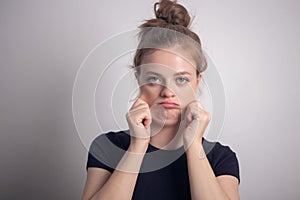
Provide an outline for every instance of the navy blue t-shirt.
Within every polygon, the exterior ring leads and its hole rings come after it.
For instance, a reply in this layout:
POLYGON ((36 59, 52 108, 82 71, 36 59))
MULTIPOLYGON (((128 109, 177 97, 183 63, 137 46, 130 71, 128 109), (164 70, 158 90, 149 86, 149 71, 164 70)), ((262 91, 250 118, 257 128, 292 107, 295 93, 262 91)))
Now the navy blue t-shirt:
MULTIPOLYGON (((175 200, 187 200, 191 199, 186 155, 183 147, 175 150, 167 150, 159 149, 150 144, 149 145, 143 160, 137 180, 132 199, 135 200, 166 200, 170 199, 175 200)), ((130 143, 130 136, 128 130, 127 131, 111 132, 98 136, 92 143, 89 152, 86 168, 93 167, 102 168, 107 170, 112 173, 118 164, 120 160, 128 148, 130 143)), ((231 175, 236 177, 240 182, 238 161, 236 155, 228 146, 224 146, 218 142, 209 142, 203 138, 202 143, 209 162, 214 172, 215 176, 226 175, 231 175)))

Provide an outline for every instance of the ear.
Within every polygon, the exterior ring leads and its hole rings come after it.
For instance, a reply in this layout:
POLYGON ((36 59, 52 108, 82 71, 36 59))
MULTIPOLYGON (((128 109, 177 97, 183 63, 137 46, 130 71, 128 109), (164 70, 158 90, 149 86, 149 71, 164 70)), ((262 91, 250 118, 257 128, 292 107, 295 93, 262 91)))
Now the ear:
POLYGON ((139 75, 136 71, 135 73, 135 76, 139 85, 140 85, 139 75))
POLYGON ((197 86, 199 87, 200 82, 202 77, 202 73, 199 73, 197 76, 197 86))

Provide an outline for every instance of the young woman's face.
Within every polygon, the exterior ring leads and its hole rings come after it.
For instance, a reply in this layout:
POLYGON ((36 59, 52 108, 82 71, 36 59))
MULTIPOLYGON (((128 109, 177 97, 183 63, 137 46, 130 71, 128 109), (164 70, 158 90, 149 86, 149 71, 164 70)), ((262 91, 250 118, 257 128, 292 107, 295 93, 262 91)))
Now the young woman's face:
POLYGON ((136 75, 140 86, 140 97, 147 102, 150 108, 153 122, 164 123, 164 126, 169 125, 174 125, 181 121, 181 116, 184 112, 187 105, 192 101, 196 99, 196 91, 201 77, 200 73, 197 77, 195 64, 186 60, 177 48, 176 54, 165 50, 156 50, 150 54, 147 54, 143 59, 140 68, 140 74, 136 75))

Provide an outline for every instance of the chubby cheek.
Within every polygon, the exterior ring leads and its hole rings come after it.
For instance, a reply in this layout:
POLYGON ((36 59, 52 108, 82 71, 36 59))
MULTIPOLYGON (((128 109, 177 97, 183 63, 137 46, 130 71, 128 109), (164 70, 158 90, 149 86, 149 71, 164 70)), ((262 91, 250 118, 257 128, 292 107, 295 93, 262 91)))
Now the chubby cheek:
POLYGON ((155 100, 159 97, 159 90, 160 92, 159 88, 155 88, 145 85, 140 87, 140 98, 146 102, 149 106, 150 107, 154 104, 155 100))
POLYGON ((185 88, 181 88, 180 92, 178 92, 177 97, 182 109, 185 109, 188 104, 193 101, 196 100, 197 97, 196 96, 195 90, 194 90, 189 87, 185 88))

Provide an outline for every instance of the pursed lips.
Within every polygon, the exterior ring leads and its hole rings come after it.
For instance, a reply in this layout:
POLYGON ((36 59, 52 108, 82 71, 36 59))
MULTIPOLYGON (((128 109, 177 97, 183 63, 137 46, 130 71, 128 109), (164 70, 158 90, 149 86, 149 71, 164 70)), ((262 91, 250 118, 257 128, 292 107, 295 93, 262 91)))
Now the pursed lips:
POLYGON ((161 102, 160 102, 157 104, 161 105, 165 108, 180 108, 179 104, 176 103, 171 101, 163 101, 161 102))

